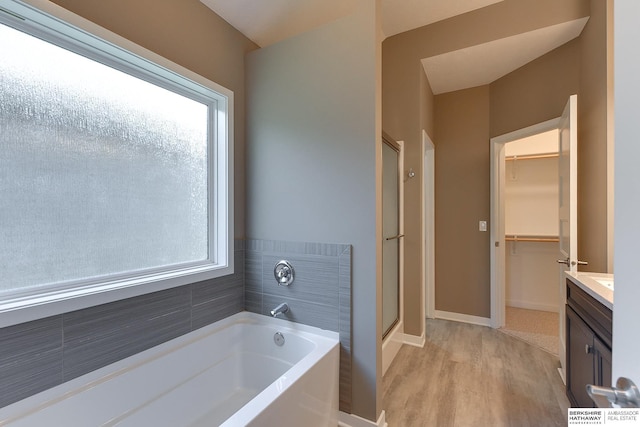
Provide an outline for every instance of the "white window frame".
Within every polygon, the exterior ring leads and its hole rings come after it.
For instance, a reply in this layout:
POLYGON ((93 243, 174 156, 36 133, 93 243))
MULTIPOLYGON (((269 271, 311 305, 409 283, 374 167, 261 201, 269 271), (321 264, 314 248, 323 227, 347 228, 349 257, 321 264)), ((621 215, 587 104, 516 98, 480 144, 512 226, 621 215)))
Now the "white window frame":
POLYGON ((169 84, 179 84, 183 94, 200 101, 211 97, 217 108, 210 108, 209 124, 215 124, 209 130, 209 259, 201 263, 186 265, 173 269, 161 269, 136 275, 114 276, 98 283, 80 281, 60 288, 44 287, 35 291, 31 289, 0 296, 0 328, 63 313, 227 275, 234 272, 234 233, 233 131, 233 92, 203 77, 46 0, 6 0, 0 6, 0 22, 87 56, 163 87, 169 84))

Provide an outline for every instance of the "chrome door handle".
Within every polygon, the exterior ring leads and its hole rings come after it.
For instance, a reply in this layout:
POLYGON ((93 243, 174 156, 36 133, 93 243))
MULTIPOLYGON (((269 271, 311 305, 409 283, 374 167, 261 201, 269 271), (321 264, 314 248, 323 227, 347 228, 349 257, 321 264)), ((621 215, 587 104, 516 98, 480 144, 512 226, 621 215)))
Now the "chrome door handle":
POLYGON ((562 264, 567 264, 565 265, 570 266, 570 259, 568 258, 564 260, 560 259, 557 260, 557 263, 562 264))
POLYGON ((630 379, 623 377, 619 377, 616 383, 616 387, 605 387, 595 386, 590 384, 586 386, 587 391, 589 395, 594 402, 601 397, 605 397, 610 403, 619 405, 620 407, 627 408, 638 408, 640 405, 640 392, 634 383, 630 379))

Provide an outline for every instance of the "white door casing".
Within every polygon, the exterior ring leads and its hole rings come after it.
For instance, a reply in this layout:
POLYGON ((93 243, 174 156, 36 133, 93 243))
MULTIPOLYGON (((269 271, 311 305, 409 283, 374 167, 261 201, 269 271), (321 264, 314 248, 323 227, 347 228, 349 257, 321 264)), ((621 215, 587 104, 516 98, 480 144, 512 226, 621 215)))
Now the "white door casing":
POLYGON ((559 309, 559 357, 561 365, 561 374, 565 379, 566 338, 565 312, 566 290, 564 271, 568 270, 573 272, 577 271, 577 176, 577 95, 571 95, 560 118, 558 127, 559 131, 559 141, 558 145, 559 161, 558 165, 559 177, 559 258, 558 262, 566 260, 567 264, 559 264, 559 309))
POLYGON ((559 223, 560 255, 564 260, 569 259, 569 264, 563 270, 577 271, 577 95, 572 95, 569 99, 559 123, 559 142, 558 146, 559 160, 559 223))
POLYGON ((423 153, 423 168, 424 180, 423 195, 424 199, 423 208, 423 251, 424 257, 423 276, 423 281, 425 301, 423 317, 434 318, 435 314, 435 146, 425 130, 422 130, 423 153))

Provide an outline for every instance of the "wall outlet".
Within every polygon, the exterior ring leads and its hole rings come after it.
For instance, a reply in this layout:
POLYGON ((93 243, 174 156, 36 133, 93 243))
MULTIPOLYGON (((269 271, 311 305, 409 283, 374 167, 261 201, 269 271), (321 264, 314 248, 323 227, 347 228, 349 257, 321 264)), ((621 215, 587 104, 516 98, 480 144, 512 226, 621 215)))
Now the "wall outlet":
POLYGON ((487 230, 487 221, 479 221, 479 231, 486 232, 487 230))

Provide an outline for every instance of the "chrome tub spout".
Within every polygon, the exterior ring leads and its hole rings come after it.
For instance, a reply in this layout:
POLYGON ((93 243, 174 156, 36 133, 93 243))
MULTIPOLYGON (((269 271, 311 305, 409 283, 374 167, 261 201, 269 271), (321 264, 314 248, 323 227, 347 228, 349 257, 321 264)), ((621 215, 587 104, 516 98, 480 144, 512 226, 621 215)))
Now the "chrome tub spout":
POLYGON ((281 304, 277 306, 277 307, 270 311, 271 316, 276 317, 280 314, 284 314, 288 312, 289 311, 289 307, 287 303, 281 303, 281 304))

